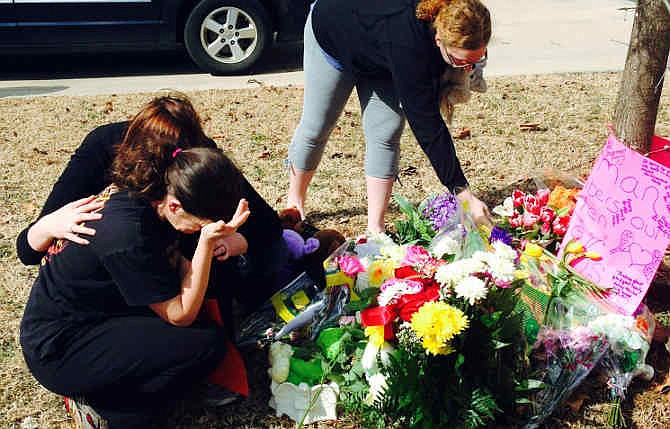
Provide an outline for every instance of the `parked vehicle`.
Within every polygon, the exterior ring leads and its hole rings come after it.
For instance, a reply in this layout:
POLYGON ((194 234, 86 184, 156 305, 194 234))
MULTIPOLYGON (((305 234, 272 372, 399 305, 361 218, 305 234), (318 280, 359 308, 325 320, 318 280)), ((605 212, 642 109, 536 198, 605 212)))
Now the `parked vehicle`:
POLYGON ((203 70, 216 75, 245 71, 260 58, 266 48, 274 42, 300 41, 311 0, 0 0, 0 51, 3 55, 15 53, 61 53, 172 49, 183 45, 195 63, 203 70))

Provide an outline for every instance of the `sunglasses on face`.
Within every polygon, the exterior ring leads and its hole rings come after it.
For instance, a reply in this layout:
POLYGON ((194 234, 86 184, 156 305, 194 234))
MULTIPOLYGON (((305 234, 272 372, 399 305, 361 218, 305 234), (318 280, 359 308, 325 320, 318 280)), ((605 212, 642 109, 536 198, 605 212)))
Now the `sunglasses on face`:
POLYGON ((446 61, 448 65, 454 68, 470 70, 478 63, 488 60, 488 51, 486 50, 483 57, 476 61, 472 63, 468 62, 464 62, 463 60, 459 60, 454 57, 447 51, 445 51, 447 57, 447 61, 446 61))

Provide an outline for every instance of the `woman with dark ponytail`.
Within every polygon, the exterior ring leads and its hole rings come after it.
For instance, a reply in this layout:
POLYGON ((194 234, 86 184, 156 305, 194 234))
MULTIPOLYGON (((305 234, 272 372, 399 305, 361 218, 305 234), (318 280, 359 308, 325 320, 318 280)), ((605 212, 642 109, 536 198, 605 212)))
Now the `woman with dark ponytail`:
POLYGON ((471 192, 456 154, 452 138, 440 113, 440 79, 446 67, 471 68, 486 57, 486 51, 491 35, 490 13, 480 0, 318 0, 313 6, 305 26, 304 49, 305 92, 302 117, 289 148, 290 177, 288 205, 297 207, 303 215, 307 189, 322 156, 325 144, 352 91, 356 87, 362 110, 362 123, 366 141, 365 169, 368 201, 368 229, 374 233, 384 231, 384 216, 398 168, 400 138, 406 117, 419 144, 428 157, 441 182, 463 202, 467 202, 474 219, 481 224, 489 221, 488 207, 471 192))
POLYGON ((112 173, 113 183, 99 196, 101 219, 89 222, 97 232, 86 246, 60 239, 47 252, 27 302, 20 330, 21 345, 27 365, 37 380, 48 390, 66 397, 66 405, 79 428, 149 428, 157 411, 164 410, 169 400, 179 397, 215 370, 230 351, 222 327, 214 323, 196 320, 203 307, 216 248, 222 239, 234 236, 250 215, 248 204, 241 196, 242 176, 230 160, 217 148, 173 149, 164 156, 159 156, 167 146, 160 136, 149 137, 130 133, 123 144, 132 147, 142 138, 141 151, 129 150, 115 160, 112 173), (199 232, 196 248, 189 261, 177 249, 178 232, 189 234, 199 232), (147 175, 142 163, 150 159, 155 172, 147 175))

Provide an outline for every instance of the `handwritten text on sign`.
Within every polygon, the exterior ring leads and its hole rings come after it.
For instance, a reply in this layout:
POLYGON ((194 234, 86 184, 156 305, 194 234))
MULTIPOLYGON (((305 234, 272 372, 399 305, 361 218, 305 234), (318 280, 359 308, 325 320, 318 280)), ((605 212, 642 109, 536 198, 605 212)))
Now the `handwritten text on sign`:
POLYGON ((581 193, 573 214, 563 245, 575 238, 589 250, 603 256, 601 261, 584 260, 577 263, 576 270, 595 283, 612 289, 607 302, 621 313, 631 314, 636 310, 647 291, 660 264, 670 241, 670 169, 647 158, 619 142, 614 136, 610 135, 581 193))

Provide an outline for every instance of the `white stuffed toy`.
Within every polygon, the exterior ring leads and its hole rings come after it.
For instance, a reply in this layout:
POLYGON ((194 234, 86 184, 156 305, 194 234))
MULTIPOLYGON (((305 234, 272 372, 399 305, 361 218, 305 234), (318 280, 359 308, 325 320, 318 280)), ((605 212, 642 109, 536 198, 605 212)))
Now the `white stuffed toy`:
POLYGON ((453 117, 454 105, 466 103, 471 99, 471 91, 483 93, 487 91, 487 85, 483 75, 483 69, 486 64, 486 59, 475 64, 471 70, 464 68, 456 68, 448 66, 442 76, 441 81, 440 107, 441 113, 447 123, 451 124, 453 117))

